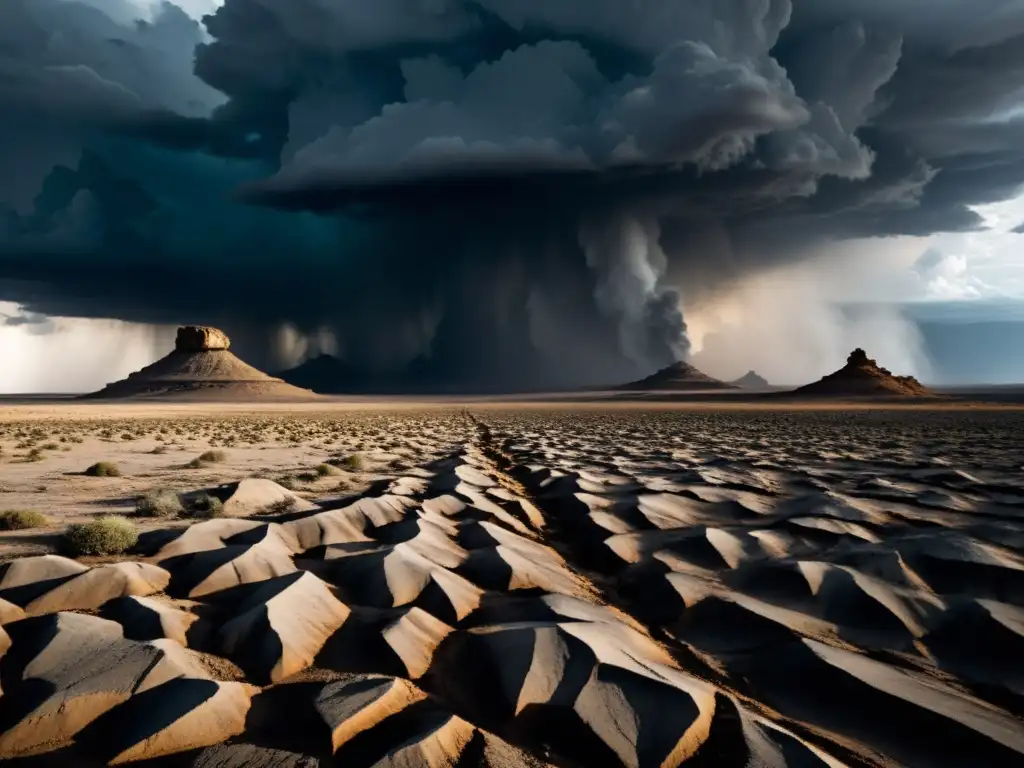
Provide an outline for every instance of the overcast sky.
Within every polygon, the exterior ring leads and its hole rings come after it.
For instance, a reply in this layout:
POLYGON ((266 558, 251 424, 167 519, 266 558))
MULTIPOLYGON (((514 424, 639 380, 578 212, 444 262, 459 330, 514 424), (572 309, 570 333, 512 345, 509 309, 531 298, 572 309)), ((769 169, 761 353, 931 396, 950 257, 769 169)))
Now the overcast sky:
POLYGON ((246 358, 275 371, 322 351, 340 354, 358 368, 462 384, 573 385, 631 378, 682 357, 723 378, 754 368, 769 378, 795 384, 832 370, 853 346, 864 346, 889 367, 941 382, 1024 380, 1024 360, 999 345, 1024 343, 1024 71, 1024 3, 1002 0, 895 0, 592 1, 466 0, 174 0, 11 0, 0 9, 0 110, 13 117, 0 130, 0 163, 14 171, 0 181, 0 351, 0 392, 90 391, 165 353, 178 322, 225 326, 246 358))

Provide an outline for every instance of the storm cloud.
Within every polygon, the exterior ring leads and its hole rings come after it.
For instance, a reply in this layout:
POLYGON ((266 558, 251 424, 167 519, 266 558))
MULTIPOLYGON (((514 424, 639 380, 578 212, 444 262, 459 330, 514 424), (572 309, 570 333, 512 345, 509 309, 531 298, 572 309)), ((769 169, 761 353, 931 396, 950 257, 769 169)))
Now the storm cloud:
POLYGON ((797 259, 834 239, 967 230, 984 225, 973 206, 1011 197, 1024 183, 1020 82, 1024 82, 1024 8, 1008 0, 835 0, 377 0, 227 0, 200 24, 170 2, 135 20, 128 0, 7 0, 0 8, 0 110, 7 118, 0 134, 0 297, 46 315, 98 316, 154 323, 203 322, 225 326, 248 359, 270 368, 294 361, 280 329, 304 338, 301 350, 335 350, 353 369, 428 388, 508 388, 600 383, 636 377, 689 354, 685 307, 723 284, 797 259))

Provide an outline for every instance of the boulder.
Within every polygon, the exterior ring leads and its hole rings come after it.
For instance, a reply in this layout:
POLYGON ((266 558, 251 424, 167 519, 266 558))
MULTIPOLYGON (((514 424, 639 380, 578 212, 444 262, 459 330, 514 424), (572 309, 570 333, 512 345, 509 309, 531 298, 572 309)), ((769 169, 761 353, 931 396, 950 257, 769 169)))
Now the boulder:
POLYGON ((227 350, 230 346, 230 341, 227 335, 218 329, 210 327, 198 326, 184 326, 178 328, 175 345, 175 351, 190 353, 217 350, 227 350))

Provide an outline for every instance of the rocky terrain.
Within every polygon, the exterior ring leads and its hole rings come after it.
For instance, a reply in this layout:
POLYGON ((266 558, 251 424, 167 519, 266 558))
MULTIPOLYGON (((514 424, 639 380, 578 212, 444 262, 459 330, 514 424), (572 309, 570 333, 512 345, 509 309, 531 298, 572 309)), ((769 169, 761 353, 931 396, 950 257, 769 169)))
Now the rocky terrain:
POLYGON ((183 326, 177 330, 175 349, 159 360, 129 375, 126 379, 108 384, 104 389, 86 396, 93 399, 150 398, 249 400, 272 399, 307 399, 316 397, 311 391, 299 388, 271 376, 247 364, 230 352, 230 341, 226 334, 215 328, 195 326, 183 326))
MULTIPOLYGON (((0 758, 5 765, 302 766, 920 766, 1017 765, 1024 761, 1024 492, 1021 414, 1012 412, 749 412, 481 408, 388 415, 392 430, 408 439, 429 434, 435 447, 419 461, 377 469, 374 481, 355 494, 289 492, 266 485, 225 489, 226 506, 244 489, 244 501, 219 518, 152 527, 123 556, 74 560, 55 551, 0 564, 0 758)), ((341 414, 323 432, 365 430, 365 416, 341 414)))

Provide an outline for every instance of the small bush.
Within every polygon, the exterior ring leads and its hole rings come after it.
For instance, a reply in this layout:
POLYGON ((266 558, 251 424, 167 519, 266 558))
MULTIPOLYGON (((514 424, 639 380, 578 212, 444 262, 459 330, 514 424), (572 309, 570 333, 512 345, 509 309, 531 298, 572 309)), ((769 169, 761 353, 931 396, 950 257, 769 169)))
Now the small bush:
POLYGON ((22 530, 42 527, 47 525, 49 521, 47 517, 38 511, 30 510, 8 510, 4 511, 0 511, 0 530, 22 530))
POLYGON ((110 462, 99 462, 92 465, 85 470, 84 474, 93 477, 120 477, 122 473, 117 464, 110 462))
POLYGON ((288 490, 295 490, 297 486, 296 479, 289 477, 284 477, 277 480, 278 485, 288 490))
POLYGON ((160 455, 165 454, 168 450, 167 445, 159 445, 155 447, 150 451, 151 454, 160 455))
POLYGON ((45 450, 58 450, 61 446, 55 442, 50 442, 43 445, 42 448, 45 450))
POLYGON ((208 450, 188 463, 187 467, 195 469, 203 467, 213 463, 223 462, 226 458, 226 452, 219 450, 208 450))
POLYGON ((173 517, 183 514, 185 510, 177 493, 173 491, 163 490, 161 491, 152 491, 137 498, 136 503, 135 515, 141 517, 155 517, 162 518, 173 517))
POLYGON ((210 519, 223 517, 223 502, 218 498, 208 494, 203 494, 192 501, 190 505, 189 512, 191 516, 210 519))
POLYGON ((316 473, 321 477, 325 477, 340 474, 340 471, 335 467, 326 463, 321 463, 316 468, 316 473))
POLYGON ((106 516, 86 524, 76 524, 69 526, 65 535, 65 542, 69 551, 75 556, 90 555, 110 555, 119 554, 134 546, 138 540, 138 532, 134 524, 124 518, 113 516, 106 516))
POLYGON ((365 461, 361 454, 356 453, 342 458, 331 459, 329 463, 332 465, 344 468, 354 472, 362 471, 365 466, 365 461))

